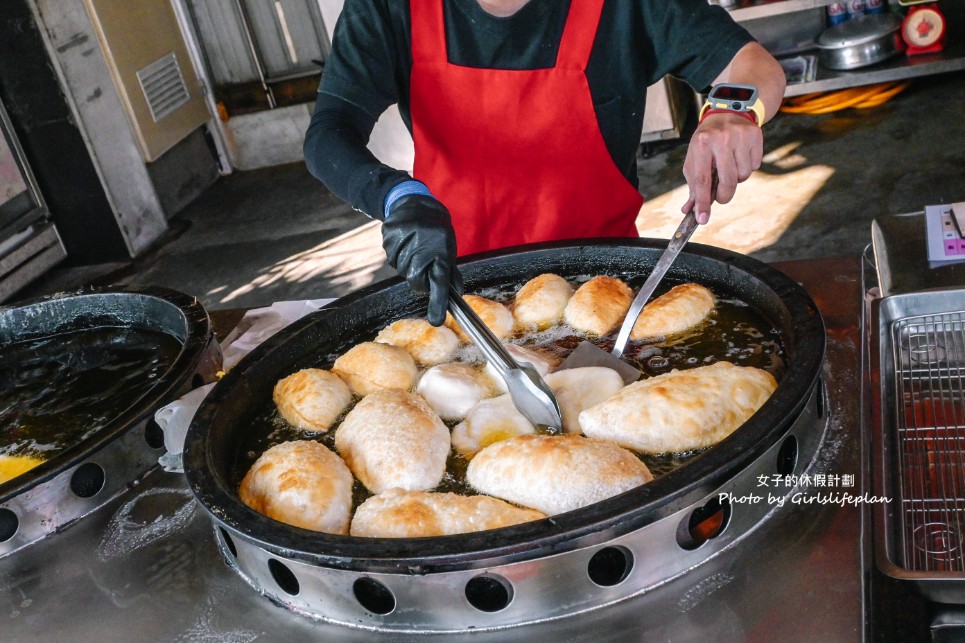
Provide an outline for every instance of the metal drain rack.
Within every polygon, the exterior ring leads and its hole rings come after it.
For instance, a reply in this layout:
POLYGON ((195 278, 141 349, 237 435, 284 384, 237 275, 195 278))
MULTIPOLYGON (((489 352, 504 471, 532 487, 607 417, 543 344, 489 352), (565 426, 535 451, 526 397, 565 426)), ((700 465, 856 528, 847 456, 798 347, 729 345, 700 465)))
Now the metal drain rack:
POLYGON ((891 324, 891 341, 894 370, 894 394, 897 435, 896 452, 901 530, 901 564, 908 570, 930 572, 965 572, 965 552, 963 548, 963 524, 965 520, 965 311, 906 317, 891 324))

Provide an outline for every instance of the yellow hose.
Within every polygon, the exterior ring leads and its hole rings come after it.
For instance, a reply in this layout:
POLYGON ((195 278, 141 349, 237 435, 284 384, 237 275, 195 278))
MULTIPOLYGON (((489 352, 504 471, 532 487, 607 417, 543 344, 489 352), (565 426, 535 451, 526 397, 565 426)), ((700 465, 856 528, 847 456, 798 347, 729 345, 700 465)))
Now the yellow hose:
POLYGON ((798 114, 825 114, 849 108, 864 109, 878 106, 886 102, 909 86, 910 81, 879 84, 835 91, 814 93, 785 100, 780 110, 787 113, 798 114))

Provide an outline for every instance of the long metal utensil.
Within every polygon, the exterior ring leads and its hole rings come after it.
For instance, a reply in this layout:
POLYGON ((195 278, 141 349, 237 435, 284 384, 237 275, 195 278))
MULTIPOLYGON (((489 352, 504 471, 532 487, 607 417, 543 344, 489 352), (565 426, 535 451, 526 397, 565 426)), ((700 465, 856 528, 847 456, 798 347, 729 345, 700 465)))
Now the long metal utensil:
POLYGON ((457 291, 450 286, 449 301, 449 311, 460 326, 504 380, 516 408, 539 429, 546 427, 542 432, 551 433, 562 433, 562 417, 558 402, 550 388, 530 364, 517 362, 457 291))
POLYGON ((627 385, 640 378, 641 372, 632 365, 621 359, 631 331, 639 315, 675 259, 698 226, 695 213, 692 208, 684 218, 656 263, 651 273, 633 300, 617 335, 613 349, 608 353, 588 340, 583 340, 556 370, 592 366, 600 366, 610 368, 618 372, 627 385))

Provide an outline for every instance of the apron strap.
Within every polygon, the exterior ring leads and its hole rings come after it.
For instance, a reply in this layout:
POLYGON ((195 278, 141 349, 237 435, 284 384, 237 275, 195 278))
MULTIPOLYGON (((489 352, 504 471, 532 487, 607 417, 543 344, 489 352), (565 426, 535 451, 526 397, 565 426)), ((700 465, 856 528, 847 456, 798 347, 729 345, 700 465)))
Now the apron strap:
POLYGON ((585 71, 596 35, 602 12, 604 0, 571 0, 569 12, 560 44, 557 62, 557 67, 585 71))
POLYGON ((446 45, 443 8, 443 0, 410 0, 411 40, 411 49, 414 63, 446 63, 448 59, 446 45))

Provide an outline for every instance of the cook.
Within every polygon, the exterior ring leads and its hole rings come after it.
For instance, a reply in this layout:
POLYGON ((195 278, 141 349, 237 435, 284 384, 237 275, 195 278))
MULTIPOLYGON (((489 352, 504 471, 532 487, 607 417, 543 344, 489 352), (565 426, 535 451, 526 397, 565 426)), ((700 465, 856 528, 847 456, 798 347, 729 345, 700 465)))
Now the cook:
POLYGON ((382 222, 383 245, 389 262, 416 291, 429 292, 428 320, 438 327, 445 319, 449 283, 461 286, 456 256, 525 243, 575 238, 636 236, 635 220, 643 199, 637 188, 636 153, 641 134, 646 88, 671 73, 698 89, 710 86, 723 98, 705 106, 682 167, 690 192, 682 211, 694 208, 699 222, 707 223, 713 201, 725 203, 760 164, 763 151, 762 125, 779 109, 786 81, 779 63, 721 8, 700 0, 347 0, 338 21, 305 143, 305 160, 311 172, 355 208, 382 222), (395 102, 416 144, 413 176, 380 163, 365 147, 378 117, 395 102))

